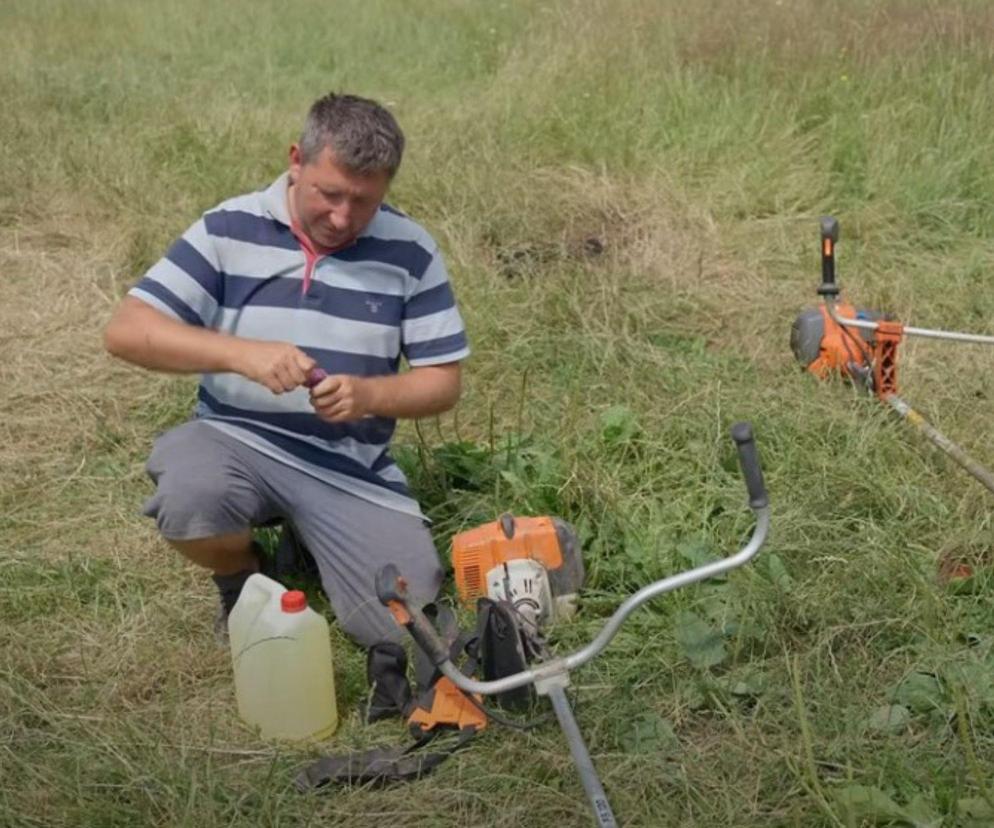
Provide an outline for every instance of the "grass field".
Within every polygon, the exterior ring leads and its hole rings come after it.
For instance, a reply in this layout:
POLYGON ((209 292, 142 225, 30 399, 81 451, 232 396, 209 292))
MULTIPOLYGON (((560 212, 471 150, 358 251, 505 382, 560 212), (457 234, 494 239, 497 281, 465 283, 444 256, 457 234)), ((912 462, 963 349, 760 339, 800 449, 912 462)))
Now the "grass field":
MULTIPOLYGON (((13 826, 590 825, 588 809, 560 732, 553 724, 525 734, 495 728, 428 779, 408 786, 297 795, 289 782, 313 752, 259 741, 236 717, 229 656, 212 643, 213 585, 166 548, 137 510, 150 488, 141 469, 153 436, 189 416, 196 379, 141 373, 102 354, 100 331, 120 296, 198 214, 228 196, 266 185, 280 170, 310 101, 333 88, 388 102, 407 131, 410 149, 390 200, 425 224, 445 250, 474 351, 458 413, 400 429, 397 452, 432 517, 440 550, 456 532, 507 511, 560 514, 580 527, 590 576, 579 620, 556 634, 563 650, 586 640, 621 599, 641 584, 739 546, 751 527, 727 429, 738 418, 754 421, 774 509, 771 541, 753 566, 639 610, 603 657, 575 675, 578 718, 620 822, 640 826, 982 826, 994 824, 994 621, 992 496, 873 401, 800 373, 786 345, 793 316, 816 298, 819 214, 834 213, 842 224, 838 274, 852 301, 922 325, 994 332, 994 6, 978 0, 707 0, 691 5, 664 0, 251 2, 6 0, 0 7, 0 592, 0 824, 13 826), (940 558, 973 562, 977 576, 950 586, 937 576, 940 558)), ((902 349, 902 392, 981 461, 993 464, 991 351, 922 341, 902 349)), ((364 695, 363 656, 334 631, 341 730, 324 752, 405 739, 397 723, 362 727, 354 710, 364 695)))

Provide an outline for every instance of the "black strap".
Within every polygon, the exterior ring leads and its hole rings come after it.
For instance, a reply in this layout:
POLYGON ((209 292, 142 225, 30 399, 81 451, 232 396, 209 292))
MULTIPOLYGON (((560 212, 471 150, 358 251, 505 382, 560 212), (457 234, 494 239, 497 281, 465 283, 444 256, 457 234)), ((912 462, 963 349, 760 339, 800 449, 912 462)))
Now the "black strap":
MULTIPOLYGON (((477 602, 478 624, 476 633, 475 654, 484 680, 494 680, 523 671, 528 665, 521 632, 513 609, 507 603, 480 597, 477 602)), ((530 684, 494 695, 498 706, 511 710, 526 710, 534 704, 534 692, 530 684)))
POLYGON ((452 754, 466 746, 477 733, 476 727, 468 727, 459 731, 456 741, 446 748, 423 752, 417 752, 435 739, 439 731, 431 731, 408 747, 375 748, 364 751, 325 757, 304 768, 296 777, 295 784, 300 793, 324 787, 330 783, 349 785, 369 784, 381 786, 399 782, 417 780, 429 774, 452 754))

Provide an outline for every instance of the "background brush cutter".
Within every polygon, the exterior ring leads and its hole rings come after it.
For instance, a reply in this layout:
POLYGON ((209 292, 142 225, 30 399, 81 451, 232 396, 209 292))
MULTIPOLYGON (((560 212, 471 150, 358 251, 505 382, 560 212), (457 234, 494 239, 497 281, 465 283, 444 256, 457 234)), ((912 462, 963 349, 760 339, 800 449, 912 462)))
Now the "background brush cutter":
POLYGON ((850 378, 857 386, 874 393, 985 486, 994 493, 994 473, 967 455, 965 451, 933 426, 898 394, 898 347, 905 337, 914 336, 960 342, 994 345, 994 336, 910 327, 874 311, 858 309, 839 300, 840 289, 836 283, 834 250, 839 237, 839 223, 834 217, 826 216, 821 219, 822 284, 817 288, 824 301, 820 307, 803 311, 794 322, 791 333, 791 348, 801 365, 821 379, 835 374, 850 378))
MULTIPOLYGON (((748 423, 739 423, 731 428, 749 495, 749 505, 755 514, 756 522, 751 537, 745 546, 733 555, 660 580, 642 588, 623 602, 590 643, 570 655, 542 657, 518 672, 492 680, 476 680, 464 674, 451 660, 449 647, 440 637, 427 617, 408 600, 405 581, 394 564, 387 565, 377 574, 376 585, 377 596, 446 678, 471 698, 478 696, 498 696, 519 688, 533 686, 538 695, 549 698, 565 736, 598 825, 604 828, 617 824, 566 696, 570 672, 590 661, 605 649, 630 614, 644 603, 667 592, 719 575, 748 562, 764 544, 769 528, 769 506, 751 427, 748 423)), ((540 562, 542 555, 537 553, 531 560, 540 562)))

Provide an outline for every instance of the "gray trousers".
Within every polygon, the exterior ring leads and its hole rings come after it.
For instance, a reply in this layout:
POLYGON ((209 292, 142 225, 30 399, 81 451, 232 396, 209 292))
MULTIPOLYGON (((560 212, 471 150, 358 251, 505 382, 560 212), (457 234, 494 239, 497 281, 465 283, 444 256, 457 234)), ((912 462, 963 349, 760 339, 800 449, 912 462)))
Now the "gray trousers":
POLYGON ((205 422, 193 420, 164 433, 155 443, 146 468, 157 489, 144 506, 144 514, 154 518, 162 535, 169 540, 192 540, 239 532, 280 518, 288 520, 316 560, 324 590, 343 631, 366 648, 382 640, 403 641, 404 633, 374 595, 374 574, 386 563, 396 563, 406 579, 413 600, 421 605, 435 598, 444 575, 430 533, 421 519, 367 501, 268 457, 205 422))

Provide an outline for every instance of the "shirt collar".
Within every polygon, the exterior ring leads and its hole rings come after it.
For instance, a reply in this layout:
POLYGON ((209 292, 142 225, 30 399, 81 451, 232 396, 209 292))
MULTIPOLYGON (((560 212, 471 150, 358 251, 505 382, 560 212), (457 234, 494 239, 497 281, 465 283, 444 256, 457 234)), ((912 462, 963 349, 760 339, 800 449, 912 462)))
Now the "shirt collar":
POLYGON ((289 172, 283 172, 262 194, 263 205, 267 212, 276 220, 289 227, 291 223, 287 202, 287 195, 289 180, 289 172))

